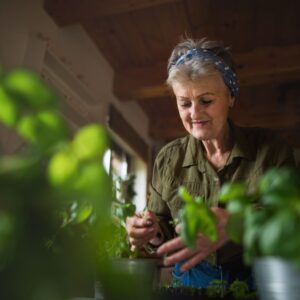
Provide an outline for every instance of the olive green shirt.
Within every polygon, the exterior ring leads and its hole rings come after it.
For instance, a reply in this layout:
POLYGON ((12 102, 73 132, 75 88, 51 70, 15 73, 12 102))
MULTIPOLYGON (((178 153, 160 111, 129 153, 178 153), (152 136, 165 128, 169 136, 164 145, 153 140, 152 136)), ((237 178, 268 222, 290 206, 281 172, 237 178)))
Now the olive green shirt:
MULTIPOLYGON (((186 187, 192 196, 200 196, 207 202, 210 207, 218 206, 218 196, 220 188, 224 182, 231 182, 241 180, 246 182, 250 189, 254 188, 261 175, 270 167, 286 165, 295 165, 292 149, 283 141, 273 134, 270 130, 258 128, 245 128, 237 127, 229 121, 234 137, 234 145, 226 164, 220 170, 215 170, 214 168, 204 156, 204 149, 202 143, 191 135, 176 140, 168 144, 162 148, 157 157, 154 165, 152 181, 150 188, 150 197, 148 203, 148 208, 156 213, 160 220, 160 224, 163 230, 165 235, 168 239, 174 237, 174 230, 168 223, 178 217, 178 213, 183 204, 182 200, 177 195, 178 187, 182 185, 186 187)), ((236 255, 237 250, 229 247, 219 250, 220 261, 228 261, 229 258, 236 255)), ((216 262, 215 258, 208 260, 216 262)))

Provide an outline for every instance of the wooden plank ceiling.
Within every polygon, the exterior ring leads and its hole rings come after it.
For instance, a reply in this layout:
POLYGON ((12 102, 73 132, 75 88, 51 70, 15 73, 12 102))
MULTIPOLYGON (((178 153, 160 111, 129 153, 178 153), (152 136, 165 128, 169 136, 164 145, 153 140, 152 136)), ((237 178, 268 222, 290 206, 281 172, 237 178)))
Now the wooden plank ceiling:
POLYGON ((149 134, 154 140, 166 141, 185 134, 176 110, 175 100, 164 84, 166 77, 166 63, 171 50, 184 34, 197 38, 206 37, 213 40, 222 40, 227 45, 231 45, 237 66, 237 71, 241 86, 240 96, 232 112, 232 118, 238 124, 248 126, 261 126, 276 129, 295 147, 300 147, 300 1, 296 0, 183 0, 63 0, 45 0, 45 8, 59 26, 68 26, 75 23, 80 23, 115 70, 114 92, 121 101, 137 101, 149 118, 149 134))

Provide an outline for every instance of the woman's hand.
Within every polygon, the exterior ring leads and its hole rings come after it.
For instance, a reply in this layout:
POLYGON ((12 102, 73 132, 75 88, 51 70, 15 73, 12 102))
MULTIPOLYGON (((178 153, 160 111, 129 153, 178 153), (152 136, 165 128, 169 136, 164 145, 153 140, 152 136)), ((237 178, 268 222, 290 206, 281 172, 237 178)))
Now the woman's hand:
MULTIPOLYGON (((157 253, 159 255, 170 253, 170 255, 164 258, 164 265, 169 266, 173 265, 181 261, 186 260, 186 261, 181 267, 181 272, 185 272, 193 267, 212 253, 222 246, 228 241, 228 237, 226 233, 226 227, 228 220, 228 212, 224 209, 216 207, 211 209, 214 213, 218 221, 217 227, 218 235, 218 239, 216 242, 212 242, 206 238, 203 234, 199 233, 196 245, 196 249, 191 249, 186 247, 179 236, 165 243, 158 248, 157 253)), ((176 230, 177 232, 180 230, 177 226, 176 230)))
POLYGON ((128 217, 126 220, 126 227, 129 238, 129 241, 132 246, 132 250, 136 249, 141 249, 145 245, 151 240, 155 240, 160 230, 157 218, 153 212, 148 210, 148 211, 137 213, 132 217, 128 217))

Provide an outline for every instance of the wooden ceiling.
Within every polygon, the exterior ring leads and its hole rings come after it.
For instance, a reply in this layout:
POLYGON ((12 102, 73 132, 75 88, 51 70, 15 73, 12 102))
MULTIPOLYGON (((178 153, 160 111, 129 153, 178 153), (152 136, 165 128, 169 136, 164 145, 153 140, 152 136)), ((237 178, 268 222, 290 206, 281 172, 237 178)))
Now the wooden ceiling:
POLYGON ((300 1, 294 0, 141 0, 45 0, 44 7, 60 27, 67 26, 77 23, 81 24, 101 52, 115 70, 114 92, 121 101, 137 101, 149 118, 149 134, 153 139, 167 141, 185 134, 177 113, 174 99, 164 84, 166 77, 166 63, 172 49, 182 36, 186 35, 196 38, 206 37, 212 40, 220 40, 231 47, 237 66, 237 72, 241 87, 239 98, 232 112, 232 118, 238 124, 248 126, 260 126, 276 129, 295 147, 300 147, 300 1))

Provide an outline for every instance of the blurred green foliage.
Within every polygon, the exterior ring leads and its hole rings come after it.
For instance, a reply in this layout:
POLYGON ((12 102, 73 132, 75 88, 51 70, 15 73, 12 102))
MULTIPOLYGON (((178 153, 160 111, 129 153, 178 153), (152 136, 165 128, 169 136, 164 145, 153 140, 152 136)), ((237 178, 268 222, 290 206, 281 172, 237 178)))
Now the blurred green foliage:
POLYGON ((106 229, 110 226, 110 215, 112 195, 112 182, 102 166, 103 155, 109 144, 109 138, 104 127, 96 124, 87 125, 76 133, 73 139, 63 118, 58 109, 58 97, 34 74, 21 68, 10 72, 0 72, 0 121, 6 126, 14 130, 23 139, 25 144, 23 151, 9 156, 2 155, 0 161, 0 299, 65 299, 77 295, 93 296, 93 284, 96 267, 101 265, 98 259, 101 247, 110 237, 106 229))
POLYGON ((126 227, 126 218, 134 215, 136 211, 136 207, 133 201, 134 197, 136 194, 134 190, 135 174, 129 174, 126 178, 122 178, 118 176, 114 179, 113 190, 112 215, 113 222, 111 228, 112 239, 107 243, 107 247, 110 257, 115 258, 128 258, 136 254, 131 250, 131 246, 128 239, 126 227))
POLYGON ((287 168, 280 168, 278 169, 270 169, 264 174, 258 183, 255 191, 249 192, 247 186, 243 183, 230 183, 223 186, 220 193, 220 200, 226 204, 230 213, 230 217, 228 230, 231 238, 244 245, 244 255, 245 261, 249 264, 253 261, 255 257, 268 256, 279 256, 289 260, 300 268, 300 237, 299 233, 300 227, 300 183, 299 174, 295 169, 287 168))
POLYGON ((200 196, 194 198, 190 195, 185 187, 179 187, 178 193, 181 198, 185 204, 184 208, 180 211, 180 235, 182 239, 187 246, 191 248, 195 248, 196 246, 197 237, 200 232, 212 241, 216 241, 218 236, 217 237, 216 219, 214 215, 207 205, 200 196))

